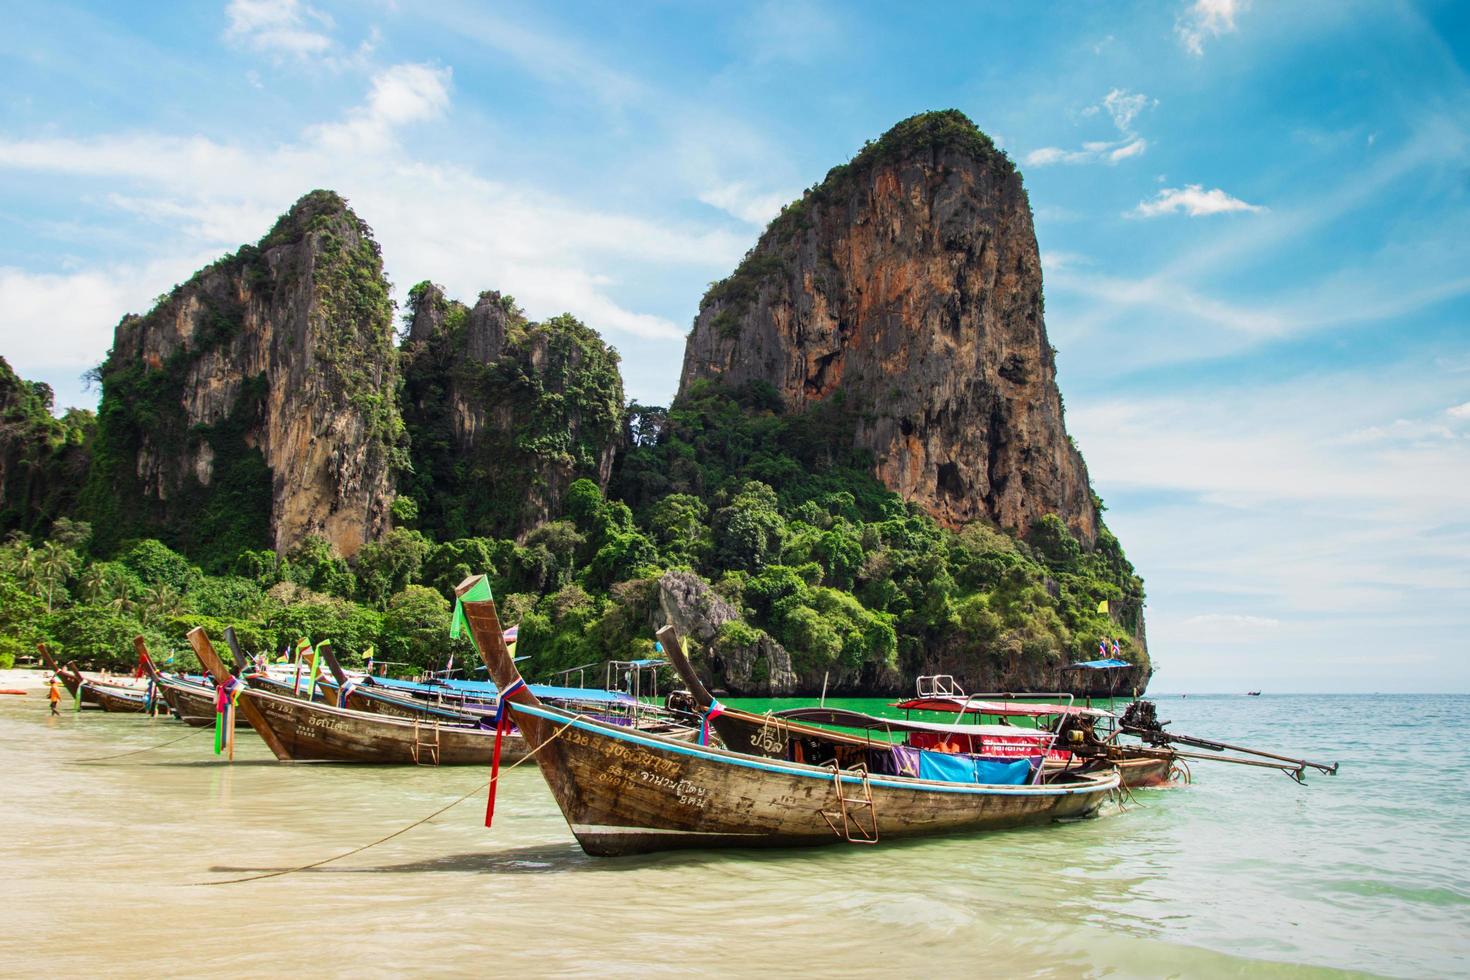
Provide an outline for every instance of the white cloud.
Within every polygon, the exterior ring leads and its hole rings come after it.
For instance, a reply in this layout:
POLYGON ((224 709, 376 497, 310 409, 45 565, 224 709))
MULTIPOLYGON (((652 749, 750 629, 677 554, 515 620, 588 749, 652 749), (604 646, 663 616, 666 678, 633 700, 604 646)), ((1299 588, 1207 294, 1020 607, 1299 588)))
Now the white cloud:
POLYGON ((332 48, 334 42, 326 32, 334 26, 330 17, 297 0, 230 0, 226 8, 228 23, 226 38, 259 51, 304 58, 324 54, 332 48))
POLYGON ((1185 213, 1192 217, 1234 212, 1265 212, 1266 207, 1253 205, 1232 196, 1220 189, 1205 190, 1201 184, 1191 184, 1181 188, 1163 188, 1152 201, 1141 202, 1131 214, 1141 217, 1153 217, 1170 213, 1185 213))
POLYGON ((1176 22, 1175 32, 1187 51, 1194 56, 1202 56, 1204 52, 1204 43, 1207 38, 1216 38, 1236 31, 1236 16, 1249 7, 1249 0, 1195 0, 1176 22))
POLYGON ((1466 402, 1446 409, 1446 414, 1456 419, 1470 419, 1470 402, 1466 402))
POLYGON ((1097 491, 1111 504, 1108 522, 1149 584, 1148 637, 1163 671, 1160 690, 1247 689, 1240 677, 1271 678, 1275 690, 1413 689, 1435 675, 1464 677, 1459 643, 1448 642, 1415 676, 1399 675, 1404 653, 1464 634, 1470 602, 1470 528, 1463 515, 1463 487, 1470 484, 1470 441, 1352 441, 1343 433, 1440 412, 1461 378, 1414 361, 1264 383, 1253 382, 1098 401, 1069 396, 1068 427, 1087 457, 1097 491), (1338 662, 1345 649, 1378 649, 1384 656, 1349 670, 1338 662))
POLYGON ((1119 89, 1113 89, 1104 98, 1101 105, 1108 112, 1119 132, 1130 133, 1132 121, 1151 104, 1151 100, 1145 95, 1138 93, 1132 93, 1119 89))
POLYGON ((24 375, 34 375, 43 369, 78 374, 100 362, 111 344, 113 328, 125 312, 149 309, 155 296, 188 278, 191 273, 219 256, 211 250, 143 264, 122 264, 102 266, 74 273, 35 273, 12 267, 0 267, 0 309, 4 310, 7 325, 4 356, 24 375))
POLYGON ((1056 164, 1080 164, 1098 162, 1115 163, 1144 153, 1148 142, 1134 131, 1133 123, 1142 111, 1157 104, 1157 100, 1142 94, 1116 88, 1109 91, 1100 102, 1087 107, 1079 113, 1086 118, 1106 113, 1120 135, 1120 139, 1084 142, 1079 150, 1067 150, 1057 147, 1044 147, 1030 152, 1024 158, 1024 163, 1031 166, 1044 166, 1056 164))
POLYGON ((351 110, 344 121, 317 126, 307 136, 323 146, 343 151, 371 150, 382 146, 392 138, 392 131, 399 126, 440 117, 448 107, 451 69, 419 64, 399 64, 378 73, 372 80, 372 90, 366 103, 351 110))
MULTIPOLYGON (((100 360, 121 314, 147 310, 153 298, 224 252, 263 236, 276 216, 312 187, 334 188, 376 229, 390 279, 401 285, 429 278, 444 284, 452 296, 472 299, 483 288, 510 291, 536 319, 569 310, 616 343, 620 336, 680 344, 686 329, 664 317, 628 307, 614 298, 620 284, 608 269, 654 265, 729 268, 749 245, 748 235, 591 208, 540 185, 492 181, 456 164, 418 159, 400 136, 408 124, 442 125, 450 104, 450 70, 422 65, 396 65, 376 74, 364 99, 336 121, 309 127, 296 140, 263 149, 201 137, 138 133, 87 138, 0 139, 0 168, 85 176, 101 213, 110 207, 159 226, 154 238, 175 243, 152 261, 122 265, 86 264, 63 276, 11 268, 0 270, 0 308, 7 312, 7 357, 27 377, 42 369, 81 370, 100 360)), ((739 205, 733 195, 724 203, 756 215, 759 199, 739 205)))
POLYGON ((707 190, 698 194, 698 200, 725 212, 747 223, 762 227, 778 214, 783 206, 798 195, 786 192, 763 193, 755 190, 743 182, 735 182, 707 190))

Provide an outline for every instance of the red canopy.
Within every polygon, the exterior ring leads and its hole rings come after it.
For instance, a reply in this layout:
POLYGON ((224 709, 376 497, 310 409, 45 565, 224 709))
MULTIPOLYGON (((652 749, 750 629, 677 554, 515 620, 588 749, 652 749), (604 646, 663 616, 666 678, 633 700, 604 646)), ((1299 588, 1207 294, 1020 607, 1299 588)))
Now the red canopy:
POLYGON ((965 714, 1036 717, 1058 715, 1084 716, 1097 718, 1112 717, 1112 712, 1096 708, 1046 703, 999 701, 979 701, 957 696, 933 696, 912 699, 891 704, 891 707, 908 710, 921 710, 965 714))

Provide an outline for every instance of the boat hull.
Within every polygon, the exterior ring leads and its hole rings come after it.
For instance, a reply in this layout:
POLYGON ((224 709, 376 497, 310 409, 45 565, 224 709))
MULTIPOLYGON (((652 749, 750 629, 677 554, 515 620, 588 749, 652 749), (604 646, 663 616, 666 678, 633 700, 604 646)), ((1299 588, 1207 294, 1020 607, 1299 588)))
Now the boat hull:
MULTIPOLYGON (((493 757, 494 730, 452 727, 391 716, 353 711, 251 688, 240 696, 249 699, 275 734, 291 760, 325 760, 374 764, 489 765, 493 757)), ((504 737, 501 758, 503 763, 515 762, 527 754, 526 742, 515 732, 504 737)))
POLYGON ((97 685, 83 681, 82 696, 84 701, 90 700, 105 711, 115 713, 146 713, 146 697, 141 693, 121 693, 119 689, 97 685))
POLYGON ((159 692, 175 715, 186 724, 195 727, 205 727, 215 724, 214 693, 196 685, 173 682, 165 678, 160 678, 155 681, 159 692))
POLYGON ((1172 782, 1171 774, 1174 762, 1172 758, 1137 757, 1124 759, 1114 762, 1121 775, 1123 785, 1128 788, 1144 788, 1164 786, 1172 782))
MULTIPOLYGON (((536 757, 574 836, 589 855, 614 856, 682 848, 815 846, 847 840, 835 770, 697 746, 622 730, 541 706, 514 703, 515 717, 532 744, 545 744, 536 757)), ((866 780, 873 807, 848 805, 852 832, 875 825, 878 839, 976 833, 1094 815, 1120 783, 1117 773, 1110 772, 1055 785, 989 786, 872 776, 866 780)), ((845 770, 841 775, 841 792, 849 798, 864 798, 863 776, 845 770)))

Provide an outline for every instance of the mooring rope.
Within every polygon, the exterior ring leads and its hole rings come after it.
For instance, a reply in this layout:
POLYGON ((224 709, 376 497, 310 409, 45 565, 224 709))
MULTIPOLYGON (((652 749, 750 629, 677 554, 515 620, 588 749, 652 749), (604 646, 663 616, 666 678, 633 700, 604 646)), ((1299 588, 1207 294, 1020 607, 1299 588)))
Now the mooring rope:
POLYGON ((84 765, 107 761, 148 752, 175 744, 203 732, 213 732, 212 728, 195 728, 184 735, 171 740, 144 748, 107 756, 86 758, 75 760, 68 760, 66 764, 84 765))
POLYGON ((577 721, 583 718, 578 714, 526 755, 503 769, 497 776, 480 784, 456 799, 433 812, 383 837, 340 854, 301 866, 221 881, 199 882, 192 883, 198 886, 226 885, 254 881, 283 876, 323 866, 362 852, 399 836, 433 819, 489 787, 506 773, 534 757, 543 748, 559 737, 577 721))

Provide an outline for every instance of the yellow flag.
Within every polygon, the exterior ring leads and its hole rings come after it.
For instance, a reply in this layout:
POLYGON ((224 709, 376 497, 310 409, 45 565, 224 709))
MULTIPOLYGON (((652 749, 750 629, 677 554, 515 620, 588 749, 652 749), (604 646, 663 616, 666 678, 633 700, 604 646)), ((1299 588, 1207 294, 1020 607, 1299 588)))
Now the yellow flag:
POLYGON ((1101 613, 1109 613, 1109 604, 1107 599, 1103 599, 1099 604, 1096 610, 1101 613))

